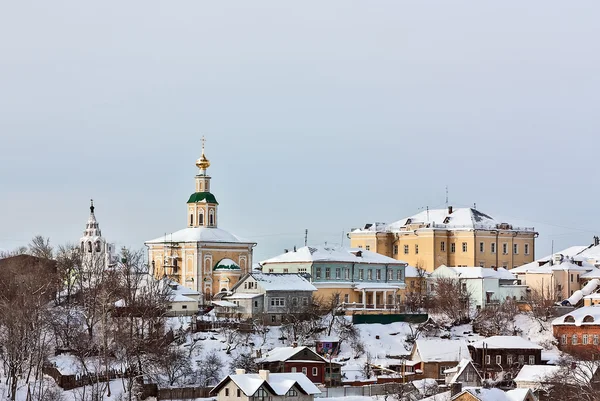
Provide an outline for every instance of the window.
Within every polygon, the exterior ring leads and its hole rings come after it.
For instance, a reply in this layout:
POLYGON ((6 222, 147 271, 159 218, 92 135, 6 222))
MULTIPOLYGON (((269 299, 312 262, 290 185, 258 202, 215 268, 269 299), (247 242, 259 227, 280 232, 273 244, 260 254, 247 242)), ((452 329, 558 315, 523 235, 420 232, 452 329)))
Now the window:
POLYGON ((445 250, 445 241, 441 241, 440 246, 440 250, 441 252, 445 252, 446 248, 445 250))
POLYGON ((302 300, 302 305, 304 306, 308 306, 308 297, 303 297, 302 300))
POLYGON ((496 253, 496 243, 491 243, 490 246, 491 253, 496 253))
POLYGON ((271 320, 274 324, 276 321, 276 315, 272 315, 271 318, 271 320))
POLYGON ((312 370, 312 376, 317 376, 318 372, 318 369, 315 367, 313 367, 312 370))
POLYGON ((204 225, 204 215, 201 211, 201 213, 199 213, 198 218, 198 224, 200 225, 204 225))
POLYGON ((331 278, 331 269, 329 268, 325 268, 325 279, 327 280, 331 278))
POLYGON ((588 336, 587 334, 583 334, 582 337, 582 344, 584 345, 588 345, 588 336))
POLYGON ((402 270, 398 270, 397 273, 397 279, 398 281, 402 281, 403 279, 402 274, 402 270))
POLYGON ((270 305, 274 307, 284 307, 285 305, 285 298, 281 297, 274 297, 270 299, 270 305))
POLYGON ((364 278, 364 269, 359 269, 359 280, 363 280, 364 278))
POLYGON ((229 396, 229 388, 225 388, 225 396, 229 396))
POLYGON ((577 345, 577 342, 578 338, 577 334, 573 334, 575 335, 572 335, 572 345, 577 345))
POLYGON ((336 268, 335 273, 335 277, 337 280, 341 279, 341 270, 340 268, 336 268))
POLYGON ((490 355, 486 355, 485 358, 485 364, 488 365, 491 363, 491 357, 490 355))
POLYGON ((502 250, 504 255, 508 254, 508 245, 507 243, 503 243, 502 246, 502 250))
POLYGON ((467 242, 463 242, 462 245, 462 252, 464 252, 462 253, 467 252, 467 242))
POLYGON ((366 245, 365 247, 365 251, 366 249, 367 251, 370 250, 370 245, 366 245))
POLYGON ((480 253, 484 253, 484 242, 480 242, 479 245, 479 251, 480 253))
POLYGON ((286 395, 286 396, 293 397, 297 396, 298 395, 296 390, 293 388, 291 388, 286 395))
POLYGON ((302 369, 302 373, 305 375, 307 375, 308 371, 306 367, 303 367, 302 369))
POLYGON ((404 245, 404 254, 409 254, 409 247, 408 245, 404 245))
MULTIPOLYGON (((594 335, 593 338, 593 343, 594 345, 598 345, 599 343, 599 337, 598 335, 594 335)), ((566 344, 566 340, 565 338, 565 342, 566 344)))
POLYGON ((237 397, 241 397, 241 389, 237 389, 236 394, 237 392, 237 397))
POLYGON ((382 270, 378 269, 376 271, 376 280, 381 280, 381 271, 382 270))
POLYGON ((192 214, 190 214, 190 226, 193 226, 194 222, 194 215, 192 214))
POLYGON ((388 281, 392 281, 393 279, 394 274, 392 273, 394 273, 393 270, 388 270, 388 281))
POLYGON ((289 269, 288 268, 284 268, 283 271, 283 273, 289 273, 289 269))
POLYGON ((270 398, 268 395, 268 394, 261 386, 252 398, 253 401, 265 401, 270 398))
POLYGON ((451 243, 450 246, 450 251, 451 253, 455 253, 456 245, 455 243, 451 243))
POLYGON ((211 213, 209 216, 209 225, 212 226, 214 225, 214 214, 211 213))
POLYGON ((506 362, 508 366, 511 366, 513 363, 513 356, 511 355, 507 355, 507 360, 506 362))
POLYGON ((398 245, 394 245, 393 248, 393 254, 396 255, 398 254, 398 245))
POLYGON ((419 248, 418 244, 415 244, 415 254, 418 254, 419 252, 419 248))
POLYGON ((485 266, 485 262, 484 261, 480 261, 479 264, 480 267, 484 268, 485 266))
POLYGON ((307 268, 303 267, 305 268, 298 268, 298 273, 307 273, 307 268))
POLYGON ((525 255, 529 255, 529 244, 527 243, 525 244, 524 245, 524 253, 525 255))
POLYGON ((187 309, 187 305, 182 305, 182 309, 187 309))
POLYGON ((533 355, 529 355, 529 365, 535 365, 535 356, 533 355))
POLYGON ((273 268, 269 268, 269 273, 273 273, 274 271, 274 269, 273 268))
POLYGON ((572 274, 570 274, 570 281, 573 282, 574 280, 573 281, 574 275, 572 274))
POLYGON ((564 333, 561 337, 561 343, 562 345, 566 345, 567 343, 567 335, 565 334, 564 333))
POLYGON ((359 245, 358 248, 361 249, 364 247, 361 245, 359 245))
POLYGON ((514 254, 518 254, 519 253, 518 250, 518 244, 513 244, 513 252, 514 254))
POLYGON ((518 357, 518 361, 521 365, 524 364, 524 355, 519 355, 518 357))
POLYGON ((296 297, 292 297, 292 306, 296 307, 297 305, 298 307, 298 298, 296 297))
POLYGON ((317 268, 316 270, 316 274, 315 275, 317 279, 320 279, 321 277, 321 268, 317 268))
POLYGON ((496 364, 499 364, 500 366, 502 358, 501 355, 496 355, 496 364))
POLYGON ((367 280, 372 280, 372 269, 368 269, 367 272, 367 280))
POLYGON ((349 303, 349 294, 344 294, 344 301, 345 303, 349 303))
POLYGON ((257 308, 258 306, 258 301, 254 301, 254 307, 257 308))
POLYGON ((348 269, 344 269, 344 276, 345 280, 349 280, 350 278, 350 270, 348 269))

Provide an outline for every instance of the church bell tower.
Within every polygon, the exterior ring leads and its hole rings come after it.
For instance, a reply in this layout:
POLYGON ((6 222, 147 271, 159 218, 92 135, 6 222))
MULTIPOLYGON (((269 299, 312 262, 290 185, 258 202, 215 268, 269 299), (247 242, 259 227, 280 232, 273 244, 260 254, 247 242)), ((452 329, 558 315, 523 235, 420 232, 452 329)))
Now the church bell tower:
POLYGON ((211 177, 207 174, 207 170, 210 165, 210 162, 205 155, 205 139, 203 136, 202 141, 202 152, 201 157, 195 162, 198 169, 198 173, 195 177, 195 191, 190 197, 187 202, 187 226, 191 228, 197 228, 201 227, 208 228, 217 228, 217 209, 218 203, 215 197, 210 191, 210 183, 211 177))

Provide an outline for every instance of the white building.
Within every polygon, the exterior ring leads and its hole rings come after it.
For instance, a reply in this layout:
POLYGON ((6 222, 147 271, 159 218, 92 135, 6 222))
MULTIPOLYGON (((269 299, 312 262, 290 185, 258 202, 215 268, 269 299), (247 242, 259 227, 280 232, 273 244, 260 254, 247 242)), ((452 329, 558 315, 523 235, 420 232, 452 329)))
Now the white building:
POLYGON ((509 271, 503 268, 461 267, 449 267, 444 265, 437 268, 428 278, 428 291, 435 291, 435 280, 438 278, 454 278, 460 280, 470 294, 474 305, 478 307, 485 307, 487 304, 501 302, 509 298, 515 300, 525 300, 528 286, 518 284, 517 277, 509 271))
POLYGON ((95 216, 95 208, 92 200, 91 199, 90 210, 90 214, 83 235, 80 239, 80 247, 82 254, 82 263, 86 266, 93 268, 99 267, 96 264, 100 264, 104 269, 115 264, 117 260, 115 253, 114 244, 107 243, 106 241, 102 236, 100 228, 95 216))

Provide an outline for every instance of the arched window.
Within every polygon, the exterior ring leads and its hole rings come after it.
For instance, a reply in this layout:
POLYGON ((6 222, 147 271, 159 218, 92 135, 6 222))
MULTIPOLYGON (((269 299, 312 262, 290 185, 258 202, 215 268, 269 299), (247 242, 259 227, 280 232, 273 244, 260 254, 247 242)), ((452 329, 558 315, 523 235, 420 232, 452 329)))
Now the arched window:
POLYGON ((81 242, 81 247, 80 245, 81 252, 84 252, 85 248, 84 242, 81 242))
POLYGON ((573 316, 569 315, 564 318, 564 323, 573 323, 575 322, 575 318, 573 316))
POLYGON ((198 223, 201 227, 202 226, 204 225, 204 213, 205 212, 201 211, 198 216, 198 223))
POLYGON ((98 240, 95 244, 95 251, 97 252, 101 252, 101 245, 99 241, 98 240))
POLYGON ((584 317, 583 322, 586 323, 593 323, 594 321, 594 320, 593 316, 589 315, 588 315, 584 317))
POLYGON ((194 215, 192 214, 190 214, 190 226, 193 226, 194 222, 194 215))
POLYGON ((88 252, 91 253, 92 251, 92 243, 90 242, 87 243, 88 252))
POLYGON ((209 226, 213 226, 214 224, 214 213, 211 211, 209 215, 209 226))

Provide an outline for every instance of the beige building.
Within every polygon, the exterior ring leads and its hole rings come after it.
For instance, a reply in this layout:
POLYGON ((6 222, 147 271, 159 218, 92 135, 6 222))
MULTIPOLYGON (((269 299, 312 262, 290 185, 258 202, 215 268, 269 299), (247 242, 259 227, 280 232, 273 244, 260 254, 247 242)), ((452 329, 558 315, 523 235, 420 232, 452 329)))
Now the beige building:
POLYGON ((446 209, 427 210, 390 224, 379 223, 367 224, 362 228, 352 230, 349 234, 351 246, 373 251, 396 259, 400 259, 413 266, 420 267, 429 272, 442 265, 455 266, 504 267, 508 269, 534 261, 535 241, 538 235, 532 227, 516 227, 508 223, 497 221, 492 217, 473 208, 455 208, 451 206, 446 209))
POLYGON ((210 191, 210 176, 206 173, 210 163, 205 154, 203 145, 201 158, 195 163, 199 170, 195 178, 195 191, 188 199, 186 209, 186 228, 146 242, 149 253, 148 259, 153 273, 156 277, 167 277, 189 288, 200 292, 204 301, 210 301, 216 293, 228 291, 237 283, 242 276, 251 270, 253 249, 256 243, 241 238, 218 227, 217 199, 210 191))

